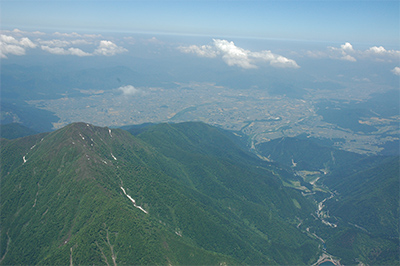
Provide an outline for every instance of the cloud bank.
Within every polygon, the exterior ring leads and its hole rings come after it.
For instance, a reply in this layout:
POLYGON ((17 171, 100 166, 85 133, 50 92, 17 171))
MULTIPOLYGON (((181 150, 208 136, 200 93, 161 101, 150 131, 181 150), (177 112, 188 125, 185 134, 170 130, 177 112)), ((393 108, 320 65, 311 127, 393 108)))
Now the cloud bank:
POLYGON ((326 51, 307 51, 307 56, 315 58, 328 58, 348 61, 355 62, 361 59, 368 59, 377 61, 390 62, 398 61, 400 58, 400 51, 396 50, 388 50, 381 46, 374 46, 369 48, 365 50, 357 50, 353 48, 352 44, 348 42, 344 44, 340 45, 340 47, 333 47, 329 46, 326 51))
POLYGON ((213 39, 213 43, 209 45, 196 46, 198 45, 182 46, 178 47, 178 50, 184 53, 191 53, 195 54, 200 57, 214 58, 220 56, 225 63, 230 66, 237 66, 246 69, 258 68, 257 64, 261 62, 268 62, 271 66, 275 67, 284 68, 299 68, 298 64, 294 60, 275 54, 268 50, 266 50, 259 52, 253 52, 249 50, 244 49, 235 45, 234 42, 225 40, 217 39, 213 39))
POLYGON ((40 32, 27 32, 16 29, 12 31, 1 31, 5 34, 0 34, 0 58, 8 58, 8 55, 15 55, 20 56, 25 55, 28 49, 34 49, 40 47, 41 50, 56 55, 69 55, 81 57, 90 56, 113 56, 118 54, 127 52, 128 50, 108 40, 99 40, 99 38, 104 38, 100 35, 92 35, 86 34, 82 35, 74 32, 72 33, 62 33, 56 32, 52 34, 47 34, 40 32), (32 40, 25 36, 32 36, 37 39, 32 40), (86 46, 84 50, 82 50, 82 46, 86 46))

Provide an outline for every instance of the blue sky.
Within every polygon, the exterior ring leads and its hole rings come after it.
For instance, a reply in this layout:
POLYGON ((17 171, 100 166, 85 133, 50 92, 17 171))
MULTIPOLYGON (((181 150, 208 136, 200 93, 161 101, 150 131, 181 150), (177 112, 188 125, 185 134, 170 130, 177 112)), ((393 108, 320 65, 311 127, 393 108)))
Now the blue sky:
POLYGON ((59 30, 68 31, 102 32, 106 31, 167 33, 174 33, 186 35, 205 35, 213 37, 250 37, 274 39, 307 40, 359 44, 384 45, 396 49, 399 45, 399 1, 189 1, 45 1, 11 1, 1 1, 1 29, 59 30))

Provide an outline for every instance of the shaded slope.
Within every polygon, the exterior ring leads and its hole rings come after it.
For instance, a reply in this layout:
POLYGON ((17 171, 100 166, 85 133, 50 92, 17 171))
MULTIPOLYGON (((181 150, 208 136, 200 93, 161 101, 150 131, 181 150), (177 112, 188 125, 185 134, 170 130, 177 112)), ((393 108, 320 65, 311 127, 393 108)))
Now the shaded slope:
POLYGON ((306 139, 293 138, 289 137, 286 137, 277 139, 257 145, 257 151, 262 155, 275 161, 287 166, 292 166, 294 161, 296 164, 296 169, 301 170, 335 169, 351 162, 365 158, 365 156, 328 147, 319 145, 310 140, 306 139))
MULTIPOLYGON (((399 195, 400 191, 399 187, 400 175, 399 167, 400 163, 399 157, 392 157, 384 159, 379 159, 378 164, 355 173, 349 169, 340 170, 340 175, 336 174, 325 180, 325 183, 329 185, 333 190, 337 191, 339 200, 328 202, 328 206, 332 213, 339 216, 344 220, 362 227, 373 234, 393 238, 399 237, 399 222, 400 218, 399 195)), ((368 161, 364 160, 359 162, 368 165, 368 161)))

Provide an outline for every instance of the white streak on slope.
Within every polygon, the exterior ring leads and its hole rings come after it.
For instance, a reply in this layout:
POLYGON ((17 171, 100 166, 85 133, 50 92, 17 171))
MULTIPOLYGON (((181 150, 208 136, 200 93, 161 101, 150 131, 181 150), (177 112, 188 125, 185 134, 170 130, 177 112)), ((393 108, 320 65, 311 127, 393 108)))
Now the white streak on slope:
POLYGON ((129 199, 131 200, 134 205, 134 207, 138 208, 139 209, 145 213, 147 214, 149 213, 140 206, 136 205, 136 203, 134 199, 129 195, 128 195, 123 187, 120 187, 123 192, 128 198, 129 199))
POLYGON ((114 160, 118 160, 117 159, 111 152, 111 156, 112 156, 114 160))
POLYGON ((110 137, 112 137, 111 129, 108 129, 110 137))

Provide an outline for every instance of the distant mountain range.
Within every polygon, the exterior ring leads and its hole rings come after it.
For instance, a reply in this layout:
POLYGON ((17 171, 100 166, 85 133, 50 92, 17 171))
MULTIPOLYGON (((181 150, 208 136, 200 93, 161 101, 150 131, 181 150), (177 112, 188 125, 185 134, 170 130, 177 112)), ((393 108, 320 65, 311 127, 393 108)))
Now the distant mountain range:
POLYGON ((38 132, 31 129, 18 123, 12 123, 8 124, 2 125, 0 127, 0 137, 7 139, 12 139, 19 138, 32 135, 38 134, 38 132))
POLYGON ((398 157, 365 157, 295 140, 285 140, 262 147, 262 155, 270 160, 262 160, 244 148, 233 134, 202 123, 189 123, 147 125, 122 129, 103 128, 84 123, 73 123, 57 131, 18 138, 1 138, 1 200, 0 265, 27 264, 114 264, 155 264, 218 265, 237 264, 268 265, 312 265, 326 251, 347 264, 359 261, 372 264, 398 264, 399 187, 394 185, 399 181, 398 157), (318 172, 322 168, 330 170, 314 182, 300 176, 298 171, 318 172), (331 215, 321 215, 320 208, 328 208, 331 215), (375 208, 365 217, 364 209, 375 208), (335 228, 321 222, 336 224, 335 228), (358 212, 352 212, 355 205, 358 212))

